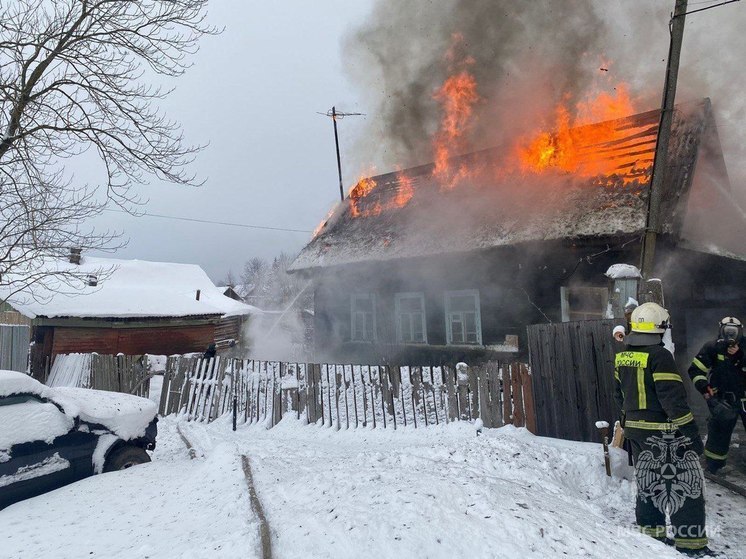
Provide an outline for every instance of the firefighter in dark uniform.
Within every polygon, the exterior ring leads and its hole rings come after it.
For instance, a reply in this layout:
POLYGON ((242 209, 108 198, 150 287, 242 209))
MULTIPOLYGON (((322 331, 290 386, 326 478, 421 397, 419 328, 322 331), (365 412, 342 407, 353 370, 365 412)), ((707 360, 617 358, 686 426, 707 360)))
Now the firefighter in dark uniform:
POLYGON ((631 447, 637 485, 636 520, 642 532, 666 543, 673 543, 679 552, 690 556, 701 557, 710 554, 705 528, 704 477, 699 461, 702 450, 702 442, 688 402, 685 387, 672 355, 663 345, 662 338, 670 324, 668 311, 656 303, 643 303, 632 312, 631 331, 626 338, 626 350, 615 354, 615 398, 621 410, 625 437, 631 447), (666 537, 666 517, 669 513, 674 535, 674 542, 666 537))
POLYGON ((743 350, 744 341, 742 324, 736 317, 725 317, 720 322, 718 339, 705 344, 695 357, 689 369, 689 374, 695 386, 707 401, 711 415, 708 421, 708 435, 704 452, 707 470, 714 474, 725 465, 729 449, 731 437, 739 416, 746 427, 746 357, 743 350))

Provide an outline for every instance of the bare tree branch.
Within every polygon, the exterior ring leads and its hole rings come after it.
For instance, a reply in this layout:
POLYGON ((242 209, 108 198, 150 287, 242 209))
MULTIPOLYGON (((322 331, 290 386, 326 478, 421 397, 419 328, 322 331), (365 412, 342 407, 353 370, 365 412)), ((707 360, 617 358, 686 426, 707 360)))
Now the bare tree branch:
POLYGON ((64 256, 71 246, 86 249, 115 248, 117 233, 88 230, 84 224, 112 202, 130 212, 140 201, 132 187, 147 183, 152 177, 185 185, 201 184, 187 169, 200 147, 185 144, 179 124, 167 118, 157 105, 170 92, 150 84, 160 75, 170 79, 184 74, 202 36, 219 32, 205 23, 207 0, 0 0, 0 288, 21 272, 33 283, 41 281, 31 270, 35 259, 64 256), (103 169, 100 185, 79 185, 65 167, 65 162, 87 152, 97 155, 103 169))

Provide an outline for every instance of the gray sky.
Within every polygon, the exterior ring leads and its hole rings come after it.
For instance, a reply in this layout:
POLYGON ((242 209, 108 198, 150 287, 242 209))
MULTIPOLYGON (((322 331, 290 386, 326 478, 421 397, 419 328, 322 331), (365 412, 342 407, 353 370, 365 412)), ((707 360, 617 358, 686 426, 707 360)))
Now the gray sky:
MULTIPOLYGON (((199 189, 156 183, 142 187, 140 193, 151 200, 143 209, 149 213, 271 227, 312 230, 339 198, 331 120, 318 114, 336 104, 340 109, 368 114, 340 122, 345 191, 361 173, 389 171, 389 161, 380 153, 391 136, 381 124, 381 106, 393 102, 383 74, 396 75, 392 66, 378 67, 358 49, 354 61, 343 47, 346 38, 372 19, 373 4, 385 7, 377 13, 378 25, 389 26, 390 10, 405 6, 404 0, 346 0, 302 1, 213 0, 210 7, 210 23, 226 28, 222 35, 204 38, 192 69, 175 83, 177 90, 161 105, 168 115, 182 123, 188 143, 209 143, 191 168, 207 182, 199 189)), ((746 1, 687 17, 678 102, 710 96, 714 103, 727 164, 736 189, 744 191, 745 159, 746 78, 742 58, 746 48, 746 1)), ((216 283, 231 269, 238 276, 246 259, 257 256, 269 259, 282 251, 296 254, 310 238, 310 234, 233 227, 105 212, 95 225, 122 230, 129 243, 115 257, 200 264, 216 283)), ((601 0, 593 6, 608 27, 599 43, 612 56, 619 79, 651 92, 649 110, 659 103, 668 46, 667 19, 675 0, 601 0)), ((470 13, 469 2, 412 2, 421 40, 433 42, 431 31, 438 25, 450 34, 447 6, 459 4, 470 13)), ((403 51, 418 52, 411 16, 403 17, 391 40, 402 40, 403 51)), ((556 13, 561 26, 565 0, 546 3, 556 13)), ((407 57, 397 57, 393 65, 407 77, 407 57)), ((537 69, 521 64, 512 70, 526 76, 537 69)), ((712 5, 714 1, 692 0, 690 10, 712 5)))
MULTIPOLYGON (((339 198, 332 124, 329 118, 316 114, 334 105, 349 110, 360 108, 343 71, 341 41, 346 32, 362 20, 370 8, 369 0, 326 0, 322 3, 294 0, 280 2, 215 0, 210 4, 209 21, 226 29, 220 36, 204 38, 191 70, 175 82, 176 90, 162 105, 169 116, 181 122, 188 143, 210 143, 199 155, 192 168, 207 183, 198 189, 155 182, 139 189, 150 200, 144 210, 150 213, 226 222, 306 230, 312 230, 339 198)), ((94 225, 122 230, 129 243, 114 257, 200 264, 215 282, 222 280, 230 268, 238 276, 245 261, 254 256, 270 258, 282 251, 297 253, 310 238, 310 233, 271 231, 144 217, 137 218, 107 211, 94 225)), ((351 140, 349 120, 341 124, 341 142, 351 140)))

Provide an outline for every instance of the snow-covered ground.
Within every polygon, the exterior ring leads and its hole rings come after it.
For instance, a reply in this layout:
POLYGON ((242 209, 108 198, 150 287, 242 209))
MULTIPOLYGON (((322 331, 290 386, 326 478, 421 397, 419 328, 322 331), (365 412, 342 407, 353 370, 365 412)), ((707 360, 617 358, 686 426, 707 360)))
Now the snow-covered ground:
MULTIPOLYGON (((273 558, 372 557, 514 558, 535 557, 570 557, 681 558, 673 549, 636 533, 633 524, 634 483, 605 476, 600 445, 538 438, 522 429, 485 430, 480 437, 468 423, 420 429, 337 431, 286 419, 270 431, 260 426, 243 426, 234 434, 226 418, 209 425, 179 422, 182 431, 196 448, 198 459, 190 460, 172 417, 160 421, 159 444, 152 463, 123 472, 100 475, 0 511, 0 533, 4 534, 0 557, 82 558, 261 557, 258 518, 253 512, 239 456, 249 456, 255 485, 270 527, 273 558)), ((707 494, 710 531, 714 546, 733 558, 746 556, 746 500, 712 486, 707 494)))

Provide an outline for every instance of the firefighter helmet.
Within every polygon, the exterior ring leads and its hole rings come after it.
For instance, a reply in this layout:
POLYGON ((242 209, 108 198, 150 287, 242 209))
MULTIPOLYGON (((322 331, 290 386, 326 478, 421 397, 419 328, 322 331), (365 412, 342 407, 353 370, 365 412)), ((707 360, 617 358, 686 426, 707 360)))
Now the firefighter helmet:
POLYGON ((636 307, 632 313, 630 324, 632 332, 645 333, 652 333, 663 334, 667 328, 671 328, 670 321, 670 316, 667 310, 656 303, 648 302, 636 307))
POLYGON ((743 326, 739 319, 731 316, 727 316, 722 319, 719 324, 719 338, 726 340, 739 340, 742 334, 743 326))

